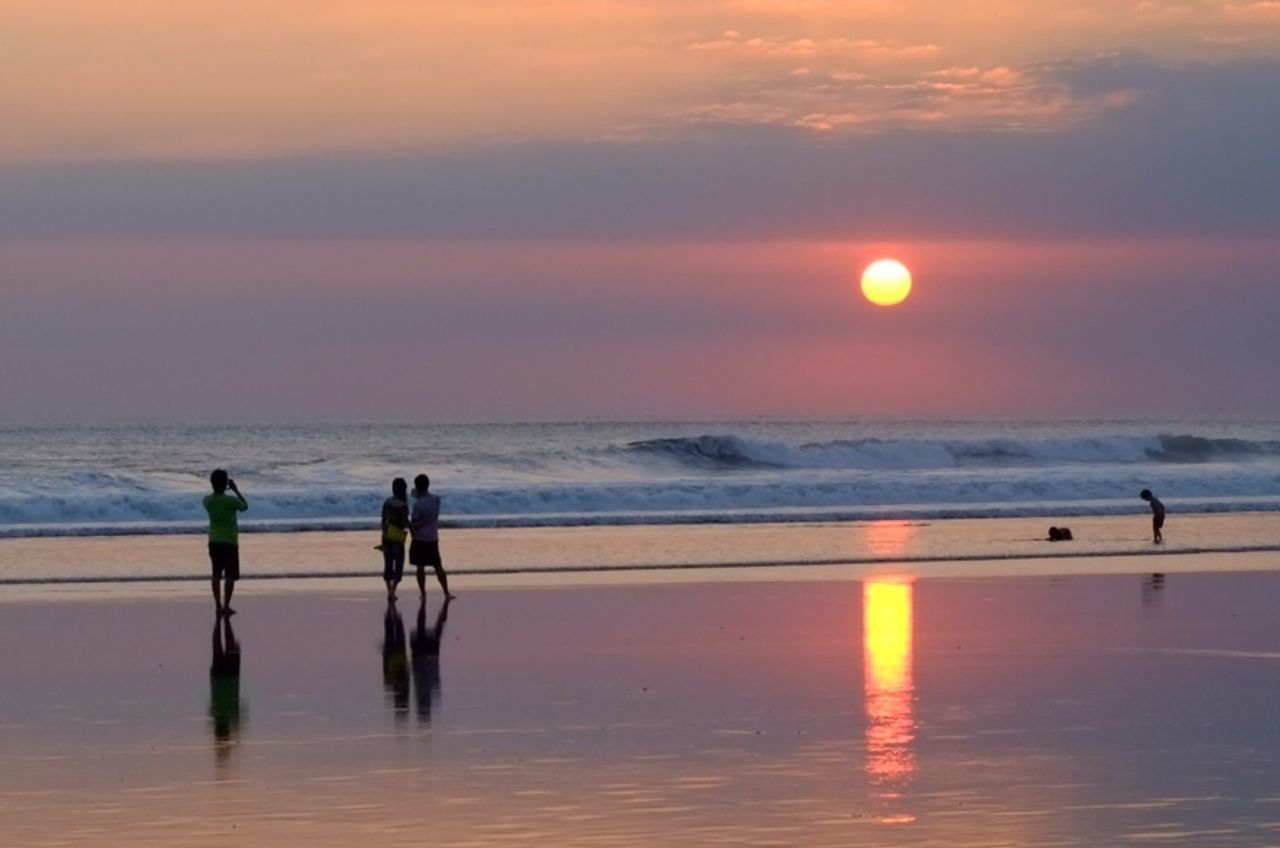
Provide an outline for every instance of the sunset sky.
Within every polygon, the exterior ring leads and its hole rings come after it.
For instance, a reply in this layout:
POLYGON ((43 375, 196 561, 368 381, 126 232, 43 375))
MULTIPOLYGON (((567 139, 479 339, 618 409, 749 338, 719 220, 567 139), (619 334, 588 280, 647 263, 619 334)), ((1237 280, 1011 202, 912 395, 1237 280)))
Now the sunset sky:
POLYGON ((1059 416, 1280 413, 1280 0, 978 0, 954 5, 922 0, 386 0, 234 2, 0 0, 0 421, 54 418, 309 418, 454 420, 849 415, 1059 416), (860 269, 883 255, 903 260, 916 278, 912 296, 900 307, 874 308, 857 293, 860 269))

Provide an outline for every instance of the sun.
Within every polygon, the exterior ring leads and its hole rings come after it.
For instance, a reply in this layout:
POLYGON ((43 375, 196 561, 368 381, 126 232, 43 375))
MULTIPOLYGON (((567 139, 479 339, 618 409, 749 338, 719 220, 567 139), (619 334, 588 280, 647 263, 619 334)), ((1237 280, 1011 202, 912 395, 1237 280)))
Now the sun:
POLYGON ((864 271, 861 278, 861 289, 865 297, 874 304, 882 306, 891 306, 901 303, 909 295, 912 285, 911 273, 903 264, 893 259, 880 259, 870 264, 864 271))

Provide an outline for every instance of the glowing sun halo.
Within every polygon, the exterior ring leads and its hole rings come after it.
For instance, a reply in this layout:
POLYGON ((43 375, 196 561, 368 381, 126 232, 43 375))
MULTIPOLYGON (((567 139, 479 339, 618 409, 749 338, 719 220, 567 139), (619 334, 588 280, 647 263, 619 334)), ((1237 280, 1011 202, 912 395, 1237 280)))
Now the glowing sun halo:
POLYGON ((882 306, 891 306, 901 303, 910 293, 912 282, 910 272, 902 263, 892 259, 880 259, 870 264, 864 271, 861 278, 861 289, 865 297, 874 304, 882 306))

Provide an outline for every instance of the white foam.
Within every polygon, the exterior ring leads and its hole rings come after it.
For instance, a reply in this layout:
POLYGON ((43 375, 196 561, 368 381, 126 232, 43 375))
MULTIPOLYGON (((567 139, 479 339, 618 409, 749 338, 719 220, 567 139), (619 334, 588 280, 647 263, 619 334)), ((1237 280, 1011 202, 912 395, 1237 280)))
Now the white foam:
POLYGON ((404 425, 249 426, 238 428, 98 428, 57 431, 0 428, 0 535, 72 535, 94 533, 201 532, 207 469, 230 458, 251 502, 248 529, 372 527, 391 476, 429 467, 444 498, 444 520, 456 526, 733 522, 883 517, 1069 516, 1143 511, 1135 493, 1153 487, 1174 511, 1280 510, 1280 427, 1256 424, 1177 436, 1106 425, 908 424, 741 425, 743 433, 691 433, 688 425, 515 425, 449 429, 435 439, 404 425))

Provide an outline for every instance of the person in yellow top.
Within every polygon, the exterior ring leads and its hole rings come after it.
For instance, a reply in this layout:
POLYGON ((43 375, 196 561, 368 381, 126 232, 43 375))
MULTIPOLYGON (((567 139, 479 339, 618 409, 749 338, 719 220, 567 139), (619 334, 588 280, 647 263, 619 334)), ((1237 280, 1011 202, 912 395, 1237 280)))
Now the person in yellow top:
POLYGON ((221 616, 230 616, 236 612, 229 605, 240 570, 238 544, 238 513, 248 509, 248 504, 235 483, 222 468, 212 471, 210 479, 213 493, 204 497, 203 505, 209 517, 209 538, 208 547, 212 570, 212 587, 217 614, 221 616), (235 494, 226 494, 228 489, 235 494))
POLYGON ((381 518, 381 543, 379 547, 383 553, 384 565, 383 575, 387 590, 389 600, 396 600, 396 589, 403 576, 405 557, 405 542, 408 535, 409 517, 407 498, 407 482, 402 478, 395 478, 392 483, 392 496, 383 502, 381 518))

